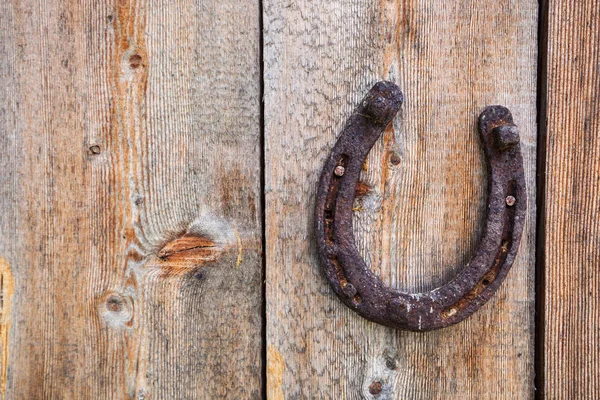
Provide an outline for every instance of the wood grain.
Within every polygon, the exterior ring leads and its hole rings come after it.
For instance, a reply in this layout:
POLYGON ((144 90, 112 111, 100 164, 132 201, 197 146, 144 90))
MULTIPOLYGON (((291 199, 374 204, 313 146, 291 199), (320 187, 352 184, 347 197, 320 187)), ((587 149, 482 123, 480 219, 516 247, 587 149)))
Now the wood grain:
POLYGON ((2 397, 14 399, 123 399, 259 398, 261 394, 261 278, 259 2, 255 1, 220 0, 211 2, 138 0, 98 1, 31 0, 0 3, 0 105, 0 258, 0 330, 2 397))
POLYGON ((371 2, 344 0, 326 2, 265 0, 264 9, 266 233, 267 391, 269 399, 329 398, 334 399, 532 398, 533 394, 533 289, 535 257, 535 197, 537 25, 538 5, 536 1, 442 1, 422 0, 371 2), (450 329, 424 334, 399 332, 368 322, 345 308, 332 293, 319 269, 313 241, 313 212, 316 185, 322 164, 351 110, 373 84, 384 78, 398 83, 405 93, 404 111, 371 152, 362 181, 372 189, 356 203, 355 236, 366 262, 389 284, 408 291, 430 290, 448 280, 467 262, 477 243, 485 211, 486 182, 484 157, 474 123, 485 105, 502 104, 510 108, 520 129, 529 198, 527 225, 514 268, 494 299, 469 320, 450 329))
POLYGON ((597 263, 600 258, 600 225, 599 221, 600 183, 600 51, 597 44, 600 40, 600 2, 596 0, 581 2, 561 1, 548 2, 547 105, 546 125, 547 141, 545 204, 545 284, 543 325, 543 388, 546 399, 591 399, 600 397, 600 297, 597 290, 600 285, 600 270, 597 263))

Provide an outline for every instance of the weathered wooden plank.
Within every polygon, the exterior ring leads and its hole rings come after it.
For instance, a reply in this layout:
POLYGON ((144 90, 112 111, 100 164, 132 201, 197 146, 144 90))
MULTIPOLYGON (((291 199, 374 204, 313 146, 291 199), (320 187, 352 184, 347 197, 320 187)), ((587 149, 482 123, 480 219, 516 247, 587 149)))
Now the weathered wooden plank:
POLYGON ((266 198, 267 392, 270 398, 424 398, 528 398, 533 396, 533 286, 534 278, 537 26, 538 6, 536 1, 440 1, 422 0, 375 2, 344 0, 326 2, 265 0, 264 7, 266 198), (453 328, 425 334, 399 332, 365 321, 344 307, 335 297, 320 272, 314 248, 312 218, 316 185, 322 164, 350 112, 375 81, 382 79, 396 81, 406 94, 402 118, 398 118, 370 154, 363 180, 372 190, 356 204, 355 233, 362 255, 387 284, 410 291, 430 290, 453 276, 465 264, 477 242, 484 216, 486 189, 485 164, 474 122, 486 104, 504 104, 512 110, 520 130, 528 185, 529 207, 527 224, 520 251, 511 273, 493 300, 469 320, 453 328))
POLYGON ((600 271, 598 267, 600 230, 599 217, 600 191, 600 51, 597 44, 600 40, 600 2, 596 0, 581 2, 560 1, 548 2, 548 25, 546 119, 547 148, 545 188, 545 281, 543 322, 544 326, 542 351, 543 369, 543 388, 546 399, 591 399, 600 397, 600 297, 597 290, 600 285, 600 271))
POLYGON ((2 395, 13 399, 202 398, 260 398, 261 389, 261 281, 259 1, 188 1, 122 0, 110 2, 28 1, 1 3, 0 8, 1 77, 0 198, 1 349, 2 395))

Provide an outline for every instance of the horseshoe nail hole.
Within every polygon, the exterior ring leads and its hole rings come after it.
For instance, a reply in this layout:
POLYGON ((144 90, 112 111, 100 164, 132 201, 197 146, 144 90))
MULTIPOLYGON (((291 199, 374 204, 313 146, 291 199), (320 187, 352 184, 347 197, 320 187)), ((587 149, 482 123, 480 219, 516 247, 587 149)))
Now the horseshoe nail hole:
POLYGON ((330 220, 334 219, 333 218, 333 211, 329 209, 326 209, 324 213, 325 217, 325 219, 330 220))
POLYGON ((488 279, 484 279, 482 282, 482 284, 486 286, 490 284, 490 281, 488 279))
POLYGON ((329 242, 326 248, 326 252, 327 258, 333 261, 333 260, 337 260, 337 250, 336 246, 330 243, 329 242))
POLYGON ((352 285, 352 284, 348 283, 344 285, 343 284, 342 290, 346 296, 354 298, 356 296, 357 292, 356 288, 352 285))
POLYGON ((337 165, 343 167, 344 169, 347 165, 347 161, 348 163, 349 156, 345 154, 342 154, 339 160, 337 165))
POLYGON ((352 299, 353 303, 356 305, 360 304, 362 301, 362 297, 359 295, 355 295, 352 299))
POLYGON ((337 277, 341 288, 343 289, 348 282, 343 270, 343 269, 339 261, 336 257, 330 259, 330 261, 334 268, 335 268, 337 277))
POLYGON ((443 312, 442 315, 444 318, 448 318, 451 317, 457 313, 459 311, 454 307, 451 308, 443 312))

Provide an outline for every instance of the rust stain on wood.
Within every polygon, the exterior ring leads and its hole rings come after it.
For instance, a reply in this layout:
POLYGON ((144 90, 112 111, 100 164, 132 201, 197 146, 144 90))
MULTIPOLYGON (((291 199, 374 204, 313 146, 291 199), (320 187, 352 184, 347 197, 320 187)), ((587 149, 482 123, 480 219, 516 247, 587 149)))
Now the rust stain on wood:
POLYGON ((1 375, 0 390, 1 398, 5 399, 5 394, 7 378, 9 351, 9 337, 11 321, 11 310, 12 300, 14 293, 14 279, 9 264, 2 258, 0 258, 0 345, 2 349, 0 371, 1 375))
POLYGON ((282 386, 283 382, 283 375, 285 368, 285 362, 283 356, 275 346, 269 344, 267 352, 267 370, 268 392, 268 399, 281 400, 285 398, 283 392, 282 386))
POLYGON ((355 196, 358 197, 364 196, 370 193, 372 189, 372 187, 367 184, 363 182, 358 182, 355 188, 355 196))

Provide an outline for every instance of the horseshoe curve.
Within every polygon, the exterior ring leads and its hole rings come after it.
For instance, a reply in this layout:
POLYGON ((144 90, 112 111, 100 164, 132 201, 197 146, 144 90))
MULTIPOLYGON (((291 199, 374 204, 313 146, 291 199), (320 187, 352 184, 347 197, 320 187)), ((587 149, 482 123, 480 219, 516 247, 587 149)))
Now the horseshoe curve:
POLYGON ((526 189, 518 133, 509 110, 501 106, 489 106, 480 115, 478 125, 488 165, 488 183, 487 216, 478 248, 471 260, 455 278, 442 286, 427 292, 410 294, 391 288, 383 283, 367 266, 357 250, 352 230, 352 217, 356 186, 365 160, 371 148, 401 107, 403 100, 402 92, 394 83, 381 81, 375 84, 351 115, 324 166, 317 191, 316 212, 316 235, 319 258, 327 279, 344 304, 368 320, 397 329, 416 331, 430 331, 450 326, 464 320, 476 311, 492 297, 506 276, 517 254, 526 214, 526 189))

